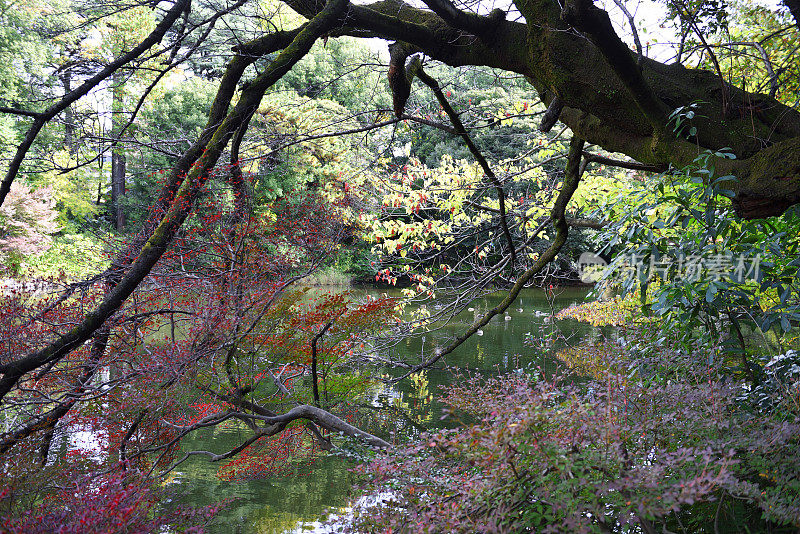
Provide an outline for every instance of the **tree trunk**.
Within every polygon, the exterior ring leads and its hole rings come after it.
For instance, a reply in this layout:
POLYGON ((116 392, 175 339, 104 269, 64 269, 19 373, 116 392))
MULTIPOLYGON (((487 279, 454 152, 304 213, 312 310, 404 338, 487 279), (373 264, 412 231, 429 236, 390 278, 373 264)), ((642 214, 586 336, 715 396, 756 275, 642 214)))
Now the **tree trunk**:
MULTIPOLYGON (((74 113, 71 107, 67 107, 64 111, 65 128, 64 139, 64 144, 70 154, 73 155, 77 153, 77 141, 75 137, 75 124, 74 113)), ((69 69, 66 69, 62 74, 61 79, 64 89, 64 94, 69 94, 71 91, 71 73, 69 69)))
POLYGON ((123 85, 125 81, 118 71, 112 78, 112 140, 113 138, 111 169, 111 213, 114 227, 118 231, 124 230, 125 224, 125 215, 122 203, 126 190, 125 182, 126 168, 126 158, 122 143, 123 129, 125 124, 123 115, 124 107, 124 93, 123 85))
POLYGON ((113 217, 115 230, 123 231, 125 224, 125 215, 122 203, 122 198, 125 194, 126 190, 125 182, 126 166, 126 156, 116 147, 112 153, 111 178, 111 189, 113 217))

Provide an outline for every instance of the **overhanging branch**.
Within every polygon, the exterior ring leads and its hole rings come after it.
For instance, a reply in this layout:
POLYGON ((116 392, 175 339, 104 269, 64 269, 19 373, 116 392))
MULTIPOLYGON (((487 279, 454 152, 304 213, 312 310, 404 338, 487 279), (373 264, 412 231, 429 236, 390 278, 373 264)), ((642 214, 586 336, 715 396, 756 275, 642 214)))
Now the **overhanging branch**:
POLYGON ((667 107, 655 94, 645 79, 630 50, 615 32, 607 12, 595 6, 591 0, 570 0, 566 4, 561 14, 563 20, 586 35, 598 49, 626 88, 630 91, 637 106, 647 118, 657 136, 666 127, 669 111, 667 107))
MULTIPOLYGON (((503 312, 511 306, 527 283, 553 260, 565 243, 569 232, 569 226, 565 214, 567 205, 577 189, 580 180, 582 152, 584 144, 583 140, 573 136, 570 146, 565 173, 565 178, 553 207, 550 218, 557 231, 550 246, 547 250, 543 252, 532 266, 519 276, 505 298, 497 305, 476 321, 463 333, 429 359, 413 368, 393 381, 396 382, 431 366, 444 356, 452 352, 478 331, 489 323, 493 317, 503 312)), ((545 226, 541 224, 540 229, 545 226)))
POLYGON ((409 78, 416 76, 431 89, 453 125, 457 133, 462 139, 494 187, 498 196, 501 227, 511 255, 512 266, 517 263, 515 247, 508 225, 508 217, 505 199, 505 190, 483 155, 474 143, 468 133, 457 112, 453 109, 436 80, 426 74, 422 68, 420 60, 416 58, 409 67, 409 78))

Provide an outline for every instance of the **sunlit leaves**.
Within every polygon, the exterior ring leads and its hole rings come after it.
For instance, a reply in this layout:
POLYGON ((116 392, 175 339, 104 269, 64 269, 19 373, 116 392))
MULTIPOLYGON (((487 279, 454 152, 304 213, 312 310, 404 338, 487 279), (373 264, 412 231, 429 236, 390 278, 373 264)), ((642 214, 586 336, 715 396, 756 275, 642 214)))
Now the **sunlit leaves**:
POLYGON ((602 301, 594 301, 569 307, 559 311, 556 317, 560 319, 573 319, 589 323, 594 326, 622 326, 643 320, 639 313, 638 306, 630 299, 623 299, 619 296, 613 299, 602 301))
POLYGON ((51 236, 58 228, 52 189, 46 188, 32 190, 18 182, 14 182, 7 197, 0 209, 0 263, 13 274, 19 274, 24 255, 42 254, 51 244, 51 236))

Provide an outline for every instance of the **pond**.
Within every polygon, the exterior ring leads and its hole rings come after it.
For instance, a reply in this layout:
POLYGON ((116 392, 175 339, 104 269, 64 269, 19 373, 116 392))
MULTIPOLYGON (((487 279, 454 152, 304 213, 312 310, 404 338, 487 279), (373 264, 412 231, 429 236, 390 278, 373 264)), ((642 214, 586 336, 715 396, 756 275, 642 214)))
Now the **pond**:
MULTIPOLYGON (((588 290, 579 288, 556 289, 550 300, 542 290, 525 289, 505 315, 496 316, 483 330, 481 336, 475 335, 446 358, 447 370, 441 368, 422 372, 392 386, 384 386, 371 402, 377 407, 391 407, 394 413, 403 412, 402 418, 396 418, 390 428, 366 428, 390 442, 412 437, 423 429, 441 427, 442 405, 436 401, 441 386, 451 383, 455 376, 452 368, 487 374, 503 373, 540 366, 547 375, 562 368, 562 364, 544 350, 532 346, 526 339, 541 336, 557 328, 576 342, 584 337, 600 335, 598 328, 570 320, 551 322, 550 315, 570 305, 584 301, 588 290)), ((206 531, 214 533, 272 534, 296 532, 313 532, 327 510, 341 510, 353 497, 353 478, 349 470, 354 464, 343 456, 325 455, 306 467, 285 475, 249 481, 226 481, 217 476, 220 465, 195 456, 170 475, 168 483, 180 485, 182 502, 195 506, 202 506, 229 499, 206 531)), ((497 293, 475 301, 454 321, 440 329, 422 336, 406 339, 394 347, 391 357, 412 359, 423 351, 428 358, 435 347, 444 345, 450 337, 461 332, 486 310, 498 304, 505 294, 497 293)), ((185 442, 186 449, 227 450, 242 442, 235 428, 206 428, 185 442)), ((375 296, 386 292, 369 290, 375 296)))

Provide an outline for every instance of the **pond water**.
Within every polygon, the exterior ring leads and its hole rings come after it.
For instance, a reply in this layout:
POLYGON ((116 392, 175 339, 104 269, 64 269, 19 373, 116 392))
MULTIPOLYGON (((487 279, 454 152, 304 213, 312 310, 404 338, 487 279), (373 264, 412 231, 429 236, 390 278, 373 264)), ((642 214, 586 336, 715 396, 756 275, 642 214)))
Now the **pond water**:
MULTIPOLYGON (((218 475, 219 464, 213 464, 200 457, 193 457, 170 475, 168 483, 179 484, 182 491, 181 502, 195 506, 202 506, 228 499, 207 530, 213 533, 274 534, 296 532, 312 532, 327 510, 336 511, 346 506, 353 497, 353 479, 349 470, 354 464, 341 456, 327 455, 318 459, 309 466, 287 475, 244 482, 222 480, 218 475)), ((525 290, 504 316, 498 315, 483 330, 483 336, 474 336, 445 358, 447 366, 488 374, 502 373, 539 366, 548 374, 562 368, 562 364, 545 351, 526 344, 526 338, 544 335, 556 328, 575 342, 587 336, 599 336, 600 329, 570 320, 551 322, 550 315, 570 305, 584 301, 587 291, 579 288, 557 289, 551 300, 540 290, 525 290)), ((437 402, 440 386, 449 384, 454 378, 453 370, 435 369, 422 372, 392 386, 386 386, 371 400, 374 405, 391 407, 394 413, 402 412, 402 417, 393 417, 390 425, 365 429, 391 441, 412 437, 423 429, 441 426, 442 405, 437 402)), ((486 310, 498 304, 505 294, 497 293, 475 301, 456 320, 436 331, 423 336, 406 339, 394 347, 392 357, 412 359, 423 351, 428 358, 436 346, 442 346, 454 335, 461 332, 486 310)), ((209 428, 195 434, 185 445, 186 449, 227 450, 242 442, 235 428, 209 428)), ((376 296, 385 292, 369 290, 376 296)))

